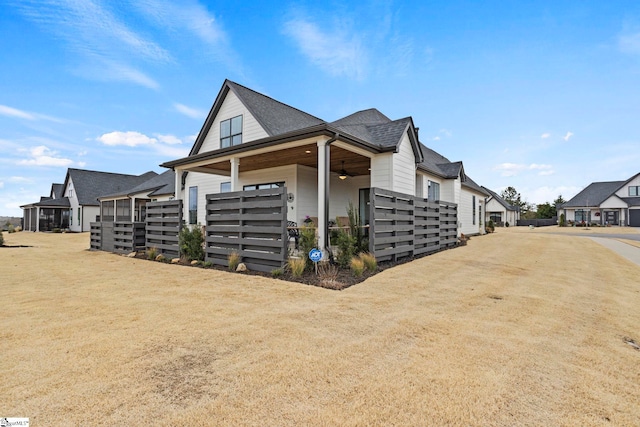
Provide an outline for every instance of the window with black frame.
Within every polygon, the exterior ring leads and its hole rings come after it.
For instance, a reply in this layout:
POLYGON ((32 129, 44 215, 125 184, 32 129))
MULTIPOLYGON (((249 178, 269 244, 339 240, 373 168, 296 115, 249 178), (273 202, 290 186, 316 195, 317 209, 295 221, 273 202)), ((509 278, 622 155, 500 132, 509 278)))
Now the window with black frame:
POLYGON ((198 190, 197 186, 192 186, 194 187, 189 187, 189 224, 197 224, 197 204, 198 190))
POLYGON ((220 122, 220 148, 226 148, 232 146, 238 145, 242 143, 242 117, 241 115, 220 122))

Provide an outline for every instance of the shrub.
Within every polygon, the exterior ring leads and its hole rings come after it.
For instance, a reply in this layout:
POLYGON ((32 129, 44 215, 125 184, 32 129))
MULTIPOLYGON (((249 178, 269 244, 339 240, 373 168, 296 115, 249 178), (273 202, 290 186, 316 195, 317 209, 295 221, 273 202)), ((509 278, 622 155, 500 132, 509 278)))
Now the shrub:
POLYGON ((158 254, 158 249, 154 247, 151 247, 147 252, 147 258, 150 260, 155 260, 159 253, 158 254))
POLYGON ((355 240, 354 249, 355 254, 362 252, 368 251, 368 238, 364 237, 364 232, 362 226, 361 219, 358 211, 355 207, 350 201, 347 209, 347 213, 349 224, 349 229, 351 236, 353 236, 355 240))
POLYGON ((53 228, 52 232, 55 233, 60 233, 63 231, 59 228, 53 228))
POLYGON ((359 277, 363 274, 365 267, 365 265, 362 259, 358 257, 355 257, 351 259, 350 264, 350 268, 352 272, 355 277, 359 277))
POLYGON ((377 269, 377 261, 374 255, 368 252, 364 253, 360 253, 359 257, 363 262, 365 267, 368 271, 375 272, 377 269))
POLYGON ((492 232, 496 231, 495 230, 495 225, 493 221, 494 220, 490 220, 487 225, 487 231, 492 232))
POLYGON ((180 254, 186 257, 189 261, 194 260, 204 260, 204 253, 203 246, 204 238, 202 232, 201 227, 198 225, 191 228, 187 226, 183 226, 179 234, 179 242, 180 254))
POLYGON ((306 267, 310 269, 313 267, 313 262, 308 258, 310 250, 317 247, 318 241, 315 228, 311 227, 303 226, 300 230, 299 248, 302 253, 304 262, 306 267))
POLYGON ((241 258, 238 252, 234 250, 230 252, 227 258, 228 260, 228 267, 230 271, 235 271, 237 268, 241 260, 241 258))
POLYGON ((213 266, 213 263, 210 261, 206 261, 202 264, 204 268, 209 268, 213 266))
POLYGON ((278 278, 282 276, 284 272, 282 268, 276 268, 271 271, 271 274, 273 278, 278 278))
POLYGON ((506 222, 505 223, 506 228, 507 227, 511 226, 510 225, 508 221, 506 222))
POLYGON ((306 262, 305 258, 289 258, 288 262, 288 266, 291 272, 294 277, 301 277, 304 272, 306 266, 306 262))
POLYGON ((566 214, 562 213, 559 218, 559 225, 560 227, 564 227, 566 226, 566 222, 565 215, 566 214))
POLYGON ((0 246, 3 246, 4 244, 4 237, 2 233, 2 230, 0 230, 0 246))
POLYGON ((15 228, 13 224, 9 224, 7 229, 8 233, 13 233, 15 232, 15 228))
POLYGON ((338 248, 339 252, 336 258, 336 261, 341 268, 349 268, 350 263, 352 259, 356 253, 356 238, 351 235, 345 231, 340 231, 337 241, 338 248))

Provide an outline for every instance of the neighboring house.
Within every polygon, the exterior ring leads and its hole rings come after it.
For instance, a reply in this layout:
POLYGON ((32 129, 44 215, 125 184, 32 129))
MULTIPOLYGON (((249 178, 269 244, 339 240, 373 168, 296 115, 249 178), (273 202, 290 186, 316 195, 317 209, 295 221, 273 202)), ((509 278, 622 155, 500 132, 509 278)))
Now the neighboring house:
POLYGON ((25 231, 50 231, 56 228, 67 229, 73 232, 80 232, 89 231, 91 222, 95 221, 100 212, 98 197, 105 194, 112 194, 136 186, 157 176, 156 172, 148 172, 139 176, 69 168, 63 184, 53 184, 50 197, 42 199, 38 202, 21 206, 24 211, 24 217, 25 231))
POLYGON ((175 173, 171 170, 167 171, 131 188, 111 194, 98 197, 100 204, 100 218, 102 222, 117 221, 121 221, 144 222, 146 218, 146 203, 154 201, 158 201, 173 200, 175 191, 175 173))
POLYGON ((319 245, 323 248, 328 220, 345 215, 349 202, 360 208, 364 223, 368 222, 368 188, 375 187, 430 199, 458 203, 459 233, 478 234, 484 231, 482 221, 486 192, 465 174, 462 162, 452 162, 421 144, 412 117, 391 120, 376 109, 362 110, 330 123, 228 80, 225 80, 188 157, 168 162, 161 165, 176 171, 176 199, 182 199, 188 224, 206 224, 205 194, 278 187, 286 187, 289 201, 288 220, 301 224, 306 216, 318 218, 319 245))
POLYGON ((640 172, 625 181, 597 182, 592 183, 558 209, 558 214, 564 213, 566 221, 593 223, 604 225, 615 225, 640 227, 640 172))
POLYGON ((500 226, 510 225, 515 226, 520 218, 520 208, 517 206, 513 206, 503 199, 500 195, 485 187, 482 188, 490 195, 486 200, 486 220, 487 224, 491 220, 495 225, 500 226))

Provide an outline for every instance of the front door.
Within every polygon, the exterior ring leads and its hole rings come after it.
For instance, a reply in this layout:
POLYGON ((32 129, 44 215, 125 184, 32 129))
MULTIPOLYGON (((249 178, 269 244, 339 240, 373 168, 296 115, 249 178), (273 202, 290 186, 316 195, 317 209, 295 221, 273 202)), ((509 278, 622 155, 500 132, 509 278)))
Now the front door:
POLYGON ((618 225, 618 214, 620 214, 616 211, 606 211, 605 214, 605 218, 606 224, 611 225, 618 225))

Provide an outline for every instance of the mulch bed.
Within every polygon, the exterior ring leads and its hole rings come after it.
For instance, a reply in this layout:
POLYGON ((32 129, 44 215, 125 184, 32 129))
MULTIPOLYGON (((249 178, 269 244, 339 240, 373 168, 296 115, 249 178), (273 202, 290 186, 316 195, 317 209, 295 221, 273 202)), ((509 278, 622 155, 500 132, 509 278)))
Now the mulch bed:
MULTIPOLYGON (((285 269, 278 275, 266 272, 253 271, 237 272, 232 272, 226 267, 217 265, 205 266, 201 264, 193 265, 189 262, 182 259, 176 264, 189 267, 211 269, 242 275, 259 276, 320 287, 333 290, 342 290, 357 284, 387 269, 439 252, 439 251, 414 257, 403 258, 395 262, 386 262, 378 263, 377 270, 373 272, 365 270, 362 275, 358 277, 354 276, 350 269, 337 269, 337 274, 330 278, 334 280, 328 280, 321 274, 316 274, 315 271, 305 271, 302 276, 298 277, 293 276, 289 270, 285 269)), ((144 251, 136 252, 135 258, 148 260, 146 253, 144 251)), ((155 262, 171 263, 171 259, 168 258, 163 261, 149 260, 155 262)))

